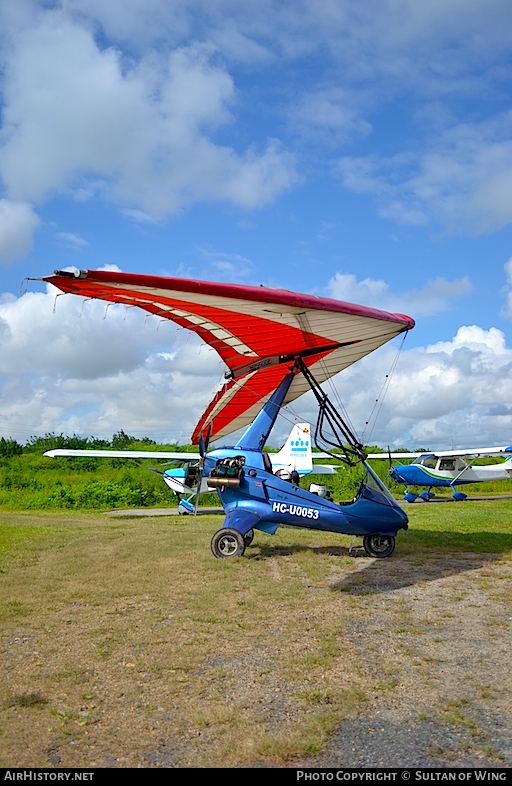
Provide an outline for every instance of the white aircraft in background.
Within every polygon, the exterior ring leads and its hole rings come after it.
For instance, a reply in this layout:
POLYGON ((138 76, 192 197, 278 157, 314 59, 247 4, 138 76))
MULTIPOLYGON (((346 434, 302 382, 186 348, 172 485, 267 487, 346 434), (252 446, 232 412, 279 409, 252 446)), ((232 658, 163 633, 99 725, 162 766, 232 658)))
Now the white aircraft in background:
MULTIPOLYGON (((180 514, 194 513, 193 499, 197 493, 198 480, 201 474, 200 453, 156 451, 106 450, 85 449, 81 450, 65 449, 56 449, 43 453, 49 457, 87 457, 132 459, 137 461, 151 459, 165 459, 181 465, 164 470, 151 468, 152 471, 162 475, 165 483, 178 497, 178 510, 180 514)), ((337 474, 335 465, 313 464, 313 458, 332 458, 332 456, 320 453, 313 454, 311 448, 310 425, 305 422, 294 426, 283 448, 277 453, 263 453, 269 460, 269 470, 274 474, 281 473, 297 473, 298 478, 311 473, 318 474, 337 474)), ((216 492, 216 489, 208 486, 208 478, 202 476, 199 494, 216 492)))
POLYGON ((462 450, 404 453, 381 453, 368 455, 368 459, 388 459, 390 463, 389 476, 397 483, 407 486, 404 497, 407 502, 413 502, 418 497, 426 502, 435 495, 431 489, 437 487, 452 487, 454 501, 464 501, 468 496, 454 487, 458 486, 487 481, 497 481, 512 478, 512 446, 501 447, 481 448, 462 450), (506 460, 497 464, 485 466, 474 466, 474 461, 481 457, 507 456, 506 460), (411 464, 391 466, 392 459, 415 459, 411 464), (426 486, 426 490, 418 495, 409 490, 411 486, 426 486))

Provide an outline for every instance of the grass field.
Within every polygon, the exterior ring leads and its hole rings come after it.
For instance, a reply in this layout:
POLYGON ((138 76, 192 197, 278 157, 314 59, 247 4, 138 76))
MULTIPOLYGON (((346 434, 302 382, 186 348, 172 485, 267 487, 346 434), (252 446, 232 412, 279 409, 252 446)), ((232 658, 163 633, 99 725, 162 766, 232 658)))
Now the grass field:
MULTIPOLYGON (((345 718, 370 715, 379 700, 389 708, 403 706, 403 695, 415 702, 416 722, 441 722, 466 731, 475 750, 488 761, 499 761, 500 752, 478 720, 483 688, 478 692, 467 671, 490 637, 509 629, 512 563, 512 501, 410 505, 410 530, 399 535, 395 553, 389 560, 368 559, 360 549, 348 554, 349 537, 284 527, 273 537, 258 534, 242 559, 216 561, 210 552, 209 541, 222 522, 222 516, 199 516, 194 526, 188 516, 113 520, 101 514, 76 511, 0 511, 0 611, 2 688, 0 698, 0 767, 151 767, 292 766, 319 757, 345 718), (467 662, 448 690, 436 685, 435 661, 451 655, 451 626, 457 616, 459 640, 469 640, 467 662), (477 607, 486 611, 477 621, 471 616, 477 607)), ((495 674, 487 677, 489 701, 496 708, 504 689, 500 664, 495 674)))

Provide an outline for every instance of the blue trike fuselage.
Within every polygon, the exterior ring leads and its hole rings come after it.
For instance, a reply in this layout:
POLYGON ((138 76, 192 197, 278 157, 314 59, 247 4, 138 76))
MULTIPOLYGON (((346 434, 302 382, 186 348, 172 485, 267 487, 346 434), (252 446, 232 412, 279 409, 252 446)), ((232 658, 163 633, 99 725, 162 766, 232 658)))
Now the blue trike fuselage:
POLYGON ((274 475, 265 467, 264 457, 261 451, 245 449, 238 447, 210 451, 205 458, 205 474, 216 467, 218 460, 239 456, 245 459, 242 475, 238 487, 218 486, 217 491, 227 517, 223 526, 238 530, 242 535, 254 528, 273 534, 281 524, 321 530, 356 536, 379 534, 395 536, 400 529, 407 529, 408 517, 369 466, 364 464, 365 477, 354 500, 347 503, 337 504, 301 488, 274 475))

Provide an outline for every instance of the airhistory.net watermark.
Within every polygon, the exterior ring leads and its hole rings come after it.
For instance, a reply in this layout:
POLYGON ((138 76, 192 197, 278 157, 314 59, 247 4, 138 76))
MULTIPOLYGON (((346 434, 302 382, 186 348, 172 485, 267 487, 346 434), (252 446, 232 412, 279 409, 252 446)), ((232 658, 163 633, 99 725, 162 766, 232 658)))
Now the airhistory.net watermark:
POLYGON ((24 770, 14 770, 6 769, 3 773, 3 781, 62 781, 66 782, 83 781, 93 781, 94 771, 77 771, 33 770, 26 769, 24 770))

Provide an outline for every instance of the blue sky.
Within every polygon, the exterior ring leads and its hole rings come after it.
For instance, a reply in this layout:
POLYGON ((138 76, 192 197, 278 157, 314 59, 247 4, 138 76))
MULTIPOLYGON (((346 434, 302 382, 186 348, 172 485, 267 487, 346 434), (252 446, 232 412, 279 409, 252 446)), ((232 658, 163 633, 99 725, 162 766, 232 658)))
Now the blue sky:
MULTIPOLYGON (((108 436, 120 429, 142 436, 185 442, 218 383, 220 368, 214 353, 202 354, 194 338, 183 339, 173 328, 112 307, 105 316, 104 305, 59 298, 39 282, 30 282, 27 293, 19 295, 20 280, 71 266, 94 269, 112 265, 123 271, 282 287, 370 305, 413 316, 417 327, 409 334, 376 423, 365 426, 399 346, 386 346, 335 380, 356 430, 376 444, 414 448, 506 444, 512 440, 512 105, 512 7, 504 0, 366 0, 306 0, 294 3, 258 0, 246 7, 232 0, 138 0, 0 1, 1 115, 0 147, 0 435, 21 440, 46 432, 108 436)), ((315 418, 312 402, 305 396, 276 428, 275 441, 279 443, 294 418, 315 418)))

